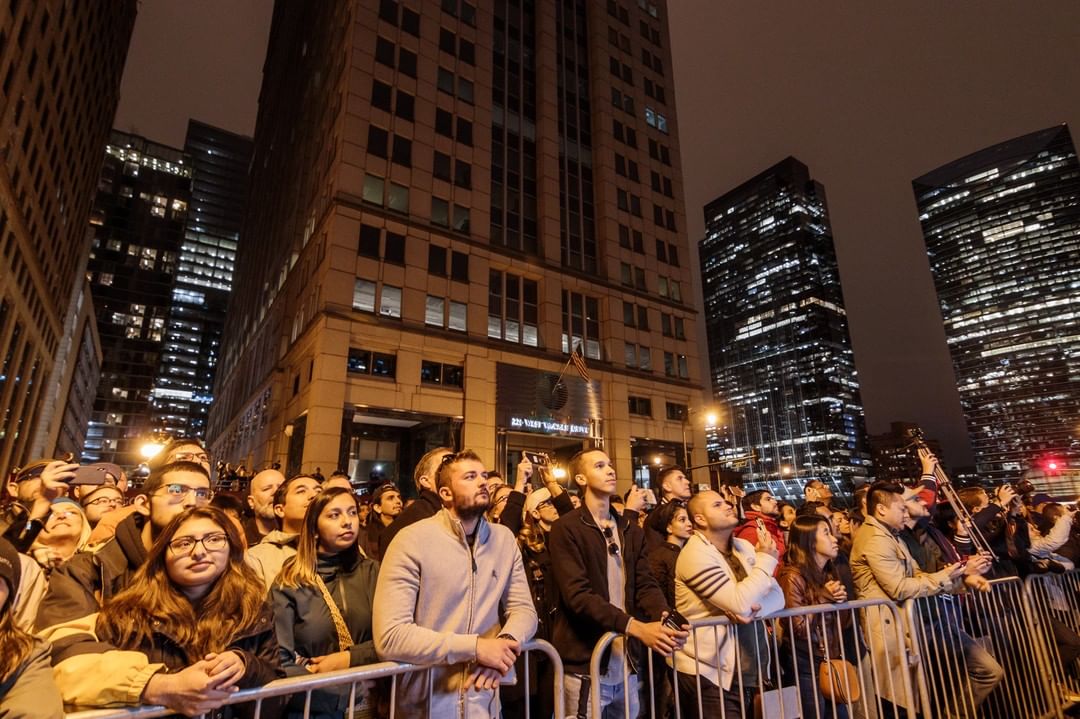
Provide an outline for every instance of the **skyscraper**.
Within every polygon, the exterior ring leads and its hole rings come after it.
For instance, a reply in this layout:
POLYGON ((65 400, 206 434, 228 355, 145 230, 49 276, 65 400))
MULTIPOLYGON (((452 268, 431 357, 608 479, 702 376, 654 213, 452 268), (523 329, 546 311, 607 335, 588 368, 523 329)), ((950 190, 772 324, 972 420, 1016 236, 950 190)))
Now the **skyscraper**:
POLYGON ((192 163, 182 150, 161 145, 134 135, 113 131, 106 149, 97 197, 90 218, 92 246, 88 269, 103 355, 101 376, 82 458, 91 461, 110 461, 122 466, 136 464, 140 459, 139 451, 152 429, 151 403, 173 301, 173 289, 182 250, 191 195, 192 163))
POLYGON ((102 151, 117 104, 119 85, 137 9, 136 0, 68 2, 64 0, 5 3, 0 12, 0 473, 32 457, 52 453, 70 395, 72 377, 87 375, 65 364, 83 357, 92 363, 94 350, 83 352, 84 324, 79 324, 79 304, 89 247, 85 226, 102 162, 102 151))
MULTIPOLYGON (((921 473, 921 465, 916 448, 913 444, 913 432, 920 432, 919 424, 899 421, 890 423, 889 431, 868 436, 875 480, 901 481, 917 479, 921 473)), ((923 437, 923 441, 931 452, 937 457, 940 468, 948 475, 949 470, 940 444, 937 440, 923 437)))
POLYGON ((722 426, 710 434, 710 453, 721 461, 737 461, 746 465, 746 487, 769 487, 777 496, 801 497, 803 484, 814 477, 846 491, 845 481, 866 477, 869 460, 866 447, 864 418, 824 190, 800 161, 790 157, 704 206, 706 235, 699 245, 713 390, 722 407, 722 426))
POLYGON ((256 129, 251 192, 209 433, 217 457, 250 466, 277 459, 290 471, 341 466, 359 483, 408 476, 421 453, 440 442, 476 448, 495 466, 509 473, 523 450, 544 450, 563 460, 586 444, 608 448, 623 479, 645 477, 648 465, 682 460, 683 419, 700 399, 675 112, 664 3, 564 0, 555 3, 386 0, 373 3, 276 3, 256 129), (584 373, 569 361, 574 350, 584 357, 584 373))
POLYGON ((1080 164, 1067 126, 1060 125, 1010 140, 954 161, 913 181, 914 190, 957 382, 979 475, 986 480, 1012 480, 1028 469, 1080 469, 1080 332, 1076 318, 1080 300, 1080 164))
POLYGON ((152 392, 151 425, 171 436, 204 438, 208 411, 213 398, 213 385, 246 198, 248 173, 252 149, 252 139, 190 119, 184 147, 192 172, 191 196, 172 291, 172 298, 160 361, 152 392))

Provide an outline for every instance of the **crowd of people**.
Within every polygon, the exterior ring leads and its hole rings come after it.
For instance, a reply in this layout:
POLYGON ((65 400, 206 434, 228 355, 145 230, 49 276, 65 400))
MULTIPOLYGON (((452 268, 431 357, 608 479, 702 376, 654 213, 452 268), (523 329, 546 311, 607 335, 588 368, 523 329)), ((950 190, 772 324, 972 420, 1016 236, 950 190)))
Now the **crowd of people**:
MULTIPOLYGON (((941 499, 934 455, 920 450, 923 474, 907 485, 874 481, 841 504, 821 481, 811 481, 798 508, 762 490, 745 493, 734 487, 697 491, 679 466, 660 470, 654 487, 618 492, 615 465, 602 449, 584 449, 567 462, 568 487, 556 480, 548 465, 523 459, 507 482, 470 450, 431 449, 414 468, 415 500, 403 501, 401 485, 389 483, 358 497, 344 474, 286 476, 271 468, 253 475, 245 498, 212 491, 209 456, 198 442, 177 439, 160 452, 143 484, 132 489, 120 467, 42 460, 11 473, 0 530, 0 717, 63 717, 63 707, 161 705, 184 715, 245 716, 252 705, 228 703, 234 693, 281 677, 319 674, 389 660, 437 667, 398 678, 393 692, 381 682, 316 690, 307 709, 314 718, 384 716, 393 700, 400 716, 551 717, 559 695, 567 717, 670 716, 677 700, 682 717, 751 716, 764 688, 753 653, 767 644, 765 617, 787 608, 842 604, 854 598, 892 600, 989 590, 988 578, 1070 569, 1080 557, 1072 512, 1042 495, 1019 495, 1012 485, 959 489, 962 512, 941 499), (554 667, 538 653, 523 663, 522 646, 535 637, 552 643, 564 664, 563 685, 556 690, 554 667), (621 635, 602 656, 598 706, 593 706, 589 659, 607 631, 621 635), (692 631, 690 623, 722 617, 731 627, 692 631)), ((795 617, 780 628, 790 634, 781 683, 797 685, 803 715, 849 716, 849 707, 822 688, 818 669, 832 656, 871 666, 884 715, 913 716, 916 708, 896 690, 908 669, 888 614, 869 607, 857 621, 852 612, 795 617)), ((1003 678, 1000 664, 958 622, 935 620, 942 651, 961 651, 973 704, 982 704, 1003 678)), ((303 716, 306 700, 301 694, 262 703, 262 716, 303 716)), ((1080 655, 1080 638, 1062 626, 1054 633, 1067 664, 1080 655)))

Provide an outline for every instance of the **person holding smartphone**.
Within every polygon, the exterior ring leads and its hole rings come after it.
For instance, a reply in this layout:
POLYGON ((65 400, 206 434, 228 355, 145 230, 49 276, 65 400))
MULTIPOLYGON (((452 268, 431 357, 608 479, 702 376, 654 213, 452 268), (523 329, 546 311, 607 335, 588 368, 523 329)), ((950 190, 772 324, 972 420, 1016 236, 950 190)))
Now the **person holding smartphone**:
POLYGON ((786 548, 784 532, 779 524, 780 510, 779 501, 767 490, 757 490, 747 494, 740 500, 745 514, 745 519, 734 532, 735 537, 745 540, 756 545, 760 533, 767 533, 776 545, 778 553, 778 561, 774 576, 778 576, 783 565, 786 548))

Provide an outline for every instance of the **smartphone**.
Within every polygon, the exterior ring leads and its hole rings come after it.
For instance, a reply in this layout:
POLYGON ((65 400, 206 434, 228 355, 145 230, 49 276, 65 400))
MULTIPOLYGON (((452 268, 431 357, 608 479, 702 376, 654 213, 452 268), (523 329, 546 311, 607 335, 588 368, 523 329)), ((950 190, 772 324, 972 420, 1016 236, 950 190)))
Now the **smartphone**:
MULTIPOLYGON (((75 471, 75 476, 69 483, 73 485, 105 485, 109 480, 109 476, 113 474, 108 467, 99 465, 91 465, 87 466, 81 466, 75 471)), ((115 484, 118 478, 113 476, 112 484, 115 484)))
POLYGON ((758 517, 756 520, 757 529, 760 534, 768 534, 768 531, 764 522, 762 518, 758 517))
POLYGON ((655 507, 658 503, 654 491, 650 488, 644 489, 644 493, 646 505, 650 507, 655 507))
POLYGON ((522 454, 531 464, 538 466, 547 466, 549 459, 545 453, 528 451, 523 451, 522 454))
POLYGON ((683 631, 683 627, 689 624, 688 620, 676 610, 672 609, 664 620, 663 624, 667 627, 679 631, 683 631))

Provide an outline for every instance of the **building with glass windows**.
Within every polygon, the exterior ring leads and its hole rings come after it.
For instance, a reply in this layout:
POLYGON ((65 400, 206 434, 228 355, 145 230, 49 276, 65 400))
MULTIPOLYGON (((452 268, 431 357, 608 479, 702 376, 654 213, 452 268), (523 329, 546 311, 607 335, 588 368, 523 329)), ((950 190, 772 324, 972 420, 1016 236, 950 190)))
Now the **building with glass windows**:
POLYGON ((86 419, 88 382, 96 382, 97 342, 95 323, 86 321, 90 299, 84 283, 89 246, 85 225, 102 165, 102 151, 119 99, 119 87, 137 10, 136 0, 38 0, 34 2, 9 2, 0 7, 0 244, 0 475, 32 459, 81 447, 86 419))
POLYGON ((97 194, 89 219, 92 241, 88 271, 102 352, 101 374, 82 457, 89 462, 105 461, 128 467, 141 461, 140 449, 154 429, 151 401, 161 360, 173 299, 173 288, 182 249, 191 198, 192 162, 184 151, 114 130, 107 146, 97 194))
POLYGON ((563 460, 583 446, 605 446, 623 479, 648 476, 648 466, 682 460, 683 416, 701 404, 675 111, 666 10, 663 2, 572 0, 558 3, 386 0, 376 3, 354 1, 335 3, 276 3, 256 127, 251 191, 208 434, 217 458, 251 467, 277 460, 290 472, 341 467, 359 484, 400 478, 409 492, 413 466, 424 451, 440 443, 475 448, 491 466, 510 472, 524 450, 544 450, 563 460), (584 373, 569 361, 576 350, 584 359, 584 373))
POLYGON ((1080 266, 1080 166, 1067 125, 1060 125, 1019 137, 966 156, 914 180, 913 187, 978 473, 983 480, 1013 480, 1028 470, 1044 470, 1051 476, 1080 469, 1080 266))
POLYGON ((710 435, 709 454, 714 460, 744 467, 744 487, 770 489, 775 495, 790 498, 802 497, 804 483, 815 478, 833 485, 835 493, 849 492, 852 481, 867 478, 869 461, 865 435, 865 423, 824 190, 800 161, 790 157, 704 206, 706 234, 699 247, 713 392, 721 408, 721 423, 710 435))
POLYGON ((246 199, 248 173, 252 149, 252 139, 190 119, 183 148, 192 168, 191 196, 172 289, 172 300, 157 374, 151 395, 151 425, 172 437, 205 437, 207 416, 213 397, 214 379, 246 199))

